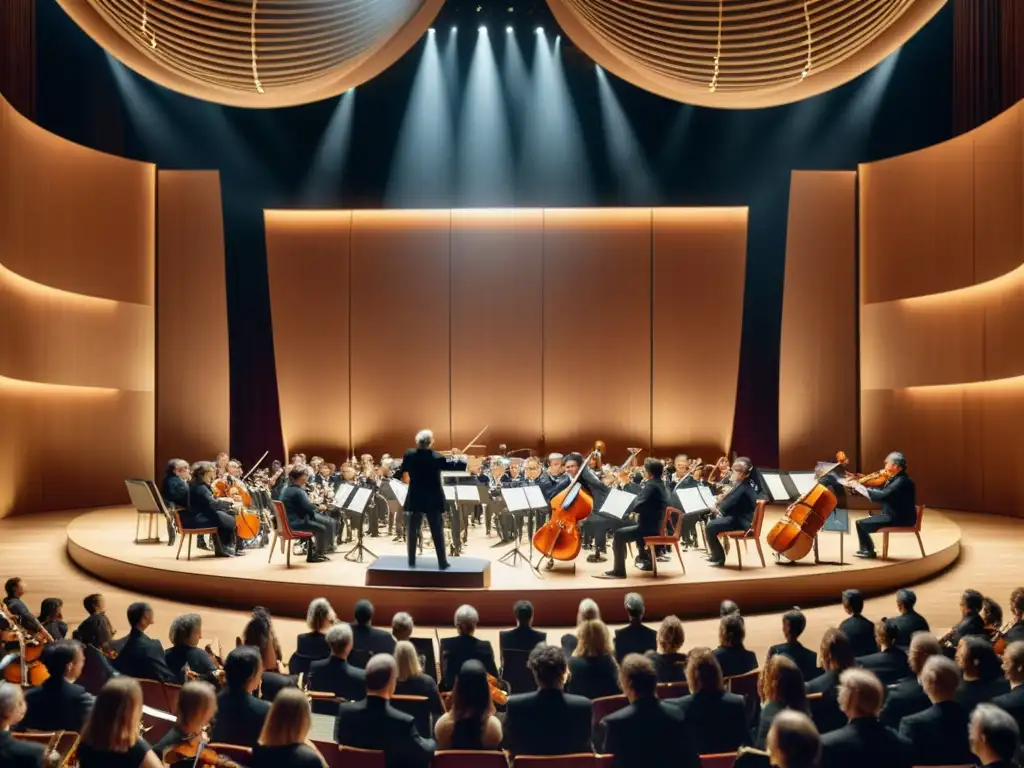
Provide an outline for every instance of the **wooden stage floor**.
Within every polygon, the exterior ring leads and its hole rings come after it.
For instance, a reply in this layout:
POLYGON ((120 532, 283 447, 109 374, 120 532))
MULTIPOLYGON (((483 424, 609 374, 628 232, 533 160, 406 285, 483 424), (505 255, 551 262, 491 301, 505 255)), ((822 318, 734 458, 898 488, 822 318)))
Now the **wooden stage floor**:
MULTIPOLYGON (((607 616, 620 614, 624 595, 632 590, 643 593, 652 620, 670 613, 686 618, 717 615, 718 603, 725 598, 740 600, 745 614, 835 602, 843 589, 855 587, 873 595, 888 592, 938 574, 956 562, 961 552, 961 530, 957 523, 939 510, 926 511, 923 534, 926 556, 921 558, 914 536, 892 536, 888 560, 865 561, 852 557, 857 541, 852 532, 844 537, 845 565, 838 564, 840 534, 826 533, 821 536, 821 559, 835 563, 814 565, 812 559, 785 566, 775 563, 770 549, 762 542, 768 567, 762 568, 752 543, 744 552, 744 570, 737 570, 735 553, 730 553, 726 569, 708 567, 701 550, 683 553, 687 574, 682 574, 677 560, 662 564, 658 579, 626 565, 631 577, 621 581, 593 578, 609 568, 610 563, 589 564, 582 553, 574 572, 563 565, 537 576, 526 563, 512 568, 496 561, 507 550, 493 547, 481 528, 472 529, 464 555, 492 559, 490 588, 481 590, 407 589, 364 586, 366 564, 346 562, 339 552, 328 563, 308 564, 295 557, 289 570, 279 549, 269 565, 267 548, 250 550, 245 558, 217 559, 194 548, 192 561, 174 560, 177 546, 133 544, 136 516, 130 508, 109 508, 82 512, 66 528, 68 555, 77 565, 103 580, 130 590, 189 603, 244 610, 260 603, 279 616, 303 617, 309 600, 324 595, 341 611, 363 596, 373 601, 381 617, 411 608, 418 623, 449 625, 456 608, 465 602, 476 606, 484 624, 507 625, 514 600, 531 599, 548 624, 572 625, 580 599, 592 596, 607 616)), ((404 553, 404 546, 382 536, 365 542, 378 555, 404 553)), ((765 517, 765 535, 784 510, 770 507, 765 517)), ((426 548, 423 557, 434 558, 433 551, 426 548)), ((863 513, 851 512, 851 520, 856 519, 863 513)))

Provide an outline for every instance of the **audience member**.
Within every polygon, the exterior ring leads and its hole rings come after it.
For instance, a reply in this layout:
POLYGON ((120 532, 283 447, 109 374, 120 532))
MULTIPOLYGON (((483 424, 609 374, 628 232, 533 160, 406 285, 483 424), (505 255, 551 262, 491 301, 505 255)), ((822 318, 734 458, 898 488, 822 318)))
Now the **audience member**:
POLYGON ((568 692, 586 697, 591 700, 620 693, 618 665, 612 653, 610 637, 607 627, 600 619, 584 621, 577 629, 577 646, 568 662, 570 675, 567 687, 568 692))
POLYGON ((397 680, 394 694, 402 696, 424 696, 428 702, 427 711, 416 717, 417 731, 427 739, 432 735, 431 716, 437 717, 445 712, 436 681, 428 675, 423 673, 419 653, 409 640, 402 640, 397 643, 394 656, 397 668, 397 680))
POLYGON ((187 682, 186 668, 200 678, 215 685, 219 685, 217 665, 208 653, 198 647, 202 634, 202 621, 199 614, 191 613, 176 617, 171 623, 169 637, 172 647, 166 651, 164 657, 167 665, 174 677, 174 682, 180 685, 187 682))
POLYGON ((615 630, 614 637, 615 658, 618 663, 630 653, 644 654, 649 651, 657 651, 657 632, 643 624, 645 609, 643 598, 639 593, 632 592, 626 595, 624 605, 629 621, 625 627, 615 630))
POLYGON ((331 653, 330 657, 312 662, 309 675, 309 690, 332 693, 337 697, 351 701, 357 701, 365 698, 366 692, 365 674, 363 670, 349 664, 347 660, 353 644, 353 635, 351 625, 340 623, 330 627, 326 634, 326 640, 331 653))
POLYGON ((896 603, 899 615, 891 620, 896 623, 898 631, 896 645, 905 649, 909 647, 913 635, 918 632, 931 632, 927 620, 916 611, 917 596, 914 591, 907 589, 900 589, 896 595, 896 603))
POLYGON ((335 612, 329 601, 325 598, 317 598, 309 603, 306 618, 306 625, 310 631, 297 636, 295 653, 309 662, 325 659, 331 655, 331 650, 326 638, 326 632, 338 621, 335 612))
POLYGON ((374 613, 374 606, 369 600, 361 599, 355 604, 353 614, 354 620, 351 624, 353 635, 353 654, 352 663, 358 667, 364 667, 366 659, 375 654, 380 653, 393 654, 396 640, 385 630, 378 629, 371 626, 374 613))
POLYGON ((892 685, 908 677, 911 673, 906 652, 897 645, 899 632, 898 625, 893 621, 883 617, 875 626, 875 638, 880 650, 876 653, 860 657, 856 660, 860 666, 874 673, 884 685, 892 685))
POLYGON ((63 602, 60 598, 50 597, 43 600, 41 606, 38 621, 47 631, 54 640, 60 640, 67 637, 68 629, 68 625, 63 621, 62 610, 63 602))
POLYGON ((801 644, 799 640, 806 627, 806 617, 797 607, 783 614, 782 619, 782 631, 785 642, 770 647, 767 656, 768 660, 777 655, 782 655, 791 659, 800 670, 805 680, 811 681, 823 672, 817 665, 817 654, 801 644))
POLYGON ((410 641, 414 630, 414 623, 411 615, 406 612, 398 612, 393 616, 392 623, 392 636, 396 643, 403 641, 410 641))
POLYGON ((823 673, 807 683, 806 688, 808 694, 822 694, 822 698, 812 705, 812 717, 819 732, 823 734, 836 730, 846 725, 847 719, 840 708, 838 698, 840 677, 844 671, 854 666, 855 659, 849 640, 843 632, 834 628, 828 628, 821 639, 819 652, 823 673))
POLYGON ((217 702, 215 690, 211 684, 205 681, 192 681, 185 684, 179 692, 175 724, 168 731, 153 747, 155 754, 162 759, 163 763, 174 768, 193 768, 195 757, 180 756, 177 760, 170 754, 176 746, 199 735, 210 724, 217 712, 217 702))
POLYGON ((162 682, 174 682, 175 676, 167 666, 162 646, 158 640, 149 638, 144 632, 154 623, 153 609, 147 602, 134 602, 127 608, 127 617, 131 630, 126 640, 118 650, 117 656, 113 661, 113 666, 120 674, 139 679, 150 679, 162 682))
POLYGON ((395 688, 397 668, 394 658, 386 653, 378 653, 370 658, 365 669, 367 696, 363 701, 342 703, 339 708, 334 731, 335 741, 341 745, 384 751, 387 768, 419 768, 428 766, 436 748, 435 741, 421 737, 417 732, 413 717, 392 707, 389 702, 395 688))
POLYGON ((1001 606, 993 599, 989 597, 984 597, 980 616, 986 629, 986 636, 993 642, 999 635, 1000 629, 1003 625, 1003 612, 1001 606))
POLYGON ((312 718, 309 700, 299 689, 285 689, 280 692, 273 702, 259 737, 259 743, 254 747, 249 764, 250 768, 326 768, 327 763, 309 740, 312 718))
POLYGON ((961 621, 953 629, 950 641, 953 647, 958 647, 961 639, 970 636, 985 636, 986 632, 984 622, 980 614, 983 604, 984 598, 981 593, 973 589, 967 589, 962 594, 960 600, 961 621))
POLYGON ((10 732, 20 724, 26 713, 26 706, 23 694, 20 686, 0 680, 0 766, 7 768, 43 768, 44 764, 45 749, 43 745, 16 740, 10 732))
POLYGON ((1003 675, 1000 659, 986 638, 976 635, 965 635, 959 642, 956 653, 956 661, 962 671, 962 681, 955 699, 970 713, 978 704, 989 702, 994 698, 1009 692, 1009 683, 1003 675))
POLYGON ((21 724, 21 729, 39 731, 69 731, 80 732, 92 707, 94 699, 82 686, 75 684, 84 666, 85 660, 81 643, 71 640, 59 640, 43 647, 41 660, 50 677, 41 685, 25 692, 25 701, 28 709, 27 714, 21 724))
POLYGON ((1018 587, 1011 592, 1010 601, 1010 609, 1014 619, 1014 623, 1005 634, 1006 643, 1011 643, 1024 640, 1024 587, 1018 587))
POLYGON ((83 644, 84 665, 77 682, 87 691, 95 696, 106 682, 117 674, 106 654, 110 651, 113 631, 108 618, 105 614, 94 614, 81 624, 75 634, 79 642, 83 644))
POLYGON ((462 750, 496 750, 502 741, 502 727, 496 716, 485 669, 482 663, 476 660, 470 660, 465 662, 457 675, 451 696, 449 710, 436 723, 434 733, 438 748, 462 750))
POLYGON ((528 600, 520 600, 515 603, 513 610, 517 627, 499 632, 499 651, 503 656, 505 649, 511 649, 529 652, 537 645, 546 642, 546 633, 533 628, 534 606, 528 600))
POLYGON ((1004 651, 1002 659, 1003 672, 1011 687, 1009 692, 993 698, 991 703, 997 705, 1011 715, 1017 723, 1019 729, 1024 733, 1024 641, 1016 641, 1008 645, 1004 651))
POLYGON ((4 586, 5 590, 4 605, 23 628, 34 634, 39 633, 45 640, 49 641, 53 639, 50 635, 21 599, 25 594, 27 589, 24 581, 18 577, 14 577, 7 580, 4 586))
POLYGON ((109 620, 106 614, 105 607, 105 599, 103 595, 98 593, 93 593, 86 596, 83 600, 83 605, 87 614, 86 618, 72 634, 73 638, 83 642, 80 636, 83 629, 98 620, 106 621, 109 627, 109 620))
POLYGON ((687 657, 682 651, 685 640, 685 633, 683 624, 679 618, 673 615, 668 615, 662 622, 657 632, 657 638, 658 650, 647 654, 654 665, 659 682, 685 682, 687 657))
POLYGON ((744 700, 742 696, 726 692, 722 671, 713 652, 706 648, 694 648, 689 655, 687 665, 687 679, 691 694, 679 699, 669 699, 666 703, 681 710, 684 716, 684 725, 694 749, 700 754, 716 754, 736 751, 740 745, 751 745, 751 738, 744 700))
POLYGON ((883 702, 884 688, 875 676, 868 671, 854 668, 845 670, 840 677, 839 706, 849 721, 846 725, 821 737, 823 768, 909 768, 914 765, 914 747, 892 730, 882 725, 877 716, 883 702))
POLYGON ((259 688, 263 671, 260 650, 251 646, 240 646, 231 650, 224 662, 225 684, 217 699, 217 716, 211 736, 213 742, 234 744, 251 748, 256 746, 262 728, 271 705, 253 695, 259 688))
MULTIPOLYGON (((596 602, 589 598, 585 598, 580 602, 577 614, 576 623, 577 627, 585 621, 595 619, 601 619, 600 610, 596 602)), ((575 631, 573 632, 564 634, 560 639, 560 644, 567 657, 574 652, 577 642, 577 636, 575 631)))
POLYGON ((767 736, 773 720, 778 713, 786 709, 807 712, 807 703, 804 678, 795 662, 787 656, 777 655, 768 660, 760 672, 758 683, 758 691, 761 704, 760 716, 754 739, 754 746, 759 749, 765 749, 767 736))
POLYGON ((916 754, 915 764, 919 766, 952 765, 970 764, 972 760, 968 739, 967 727, 969 718, 968 712, 954 700, 960 681, 960 672, 955 663, 942 655, 935 655, 927 660, 920 675, 920 682, 931 703, 931 707, 921 712, 902 718, 898 733, 914 745, 916 754))
POLYGON ((804 713, 785 709, 776 716, 768 733, 767 742, 767 749, 770 755, 771 763, 779 768, 819 768, 821 752, 821 739, 811 719, 804 713))
POLYGON ((125 676, 111 679, 99 693, 82 732, 77 752, 80 768, 161 768, 161 761, 139 734, 142 715, 142 692, 138 681, 125 676))
POLYGON ((638 654, 629 654, 623 659, 620 671, 620 683, 630 705, 607 716, 598 725, 594 740, 600 752, 614 755, 613 765, 619 768, 648 765, 660 765, 671 754, 673 765, 683 768, 700 768, 700 759, 683 724, 683 713, 679 708, 659 701, 656 695, 658 679, 654 665, 650 659, 638 654))
POLYGON ((440 649, 442 672, 442 689, 451 690, 456 676, 466 661, 477 660, 483 664, 487 672, 497 678, 499 676, 494 657, 493 649, 489 641, 477 639, 474 635, 479 621, 479 614, 471 605, 462 605, 456 610, 454 624, 458 632, 457 636, 440 640, 440 649))
POLYGON ((732 600, 728 599, 721 601, 719 611, 720 618, 732 614, 741 615, 740 607, 732 600))
POLYGON ((927 660, 933 656, 942 655, 941 645, 936 637, 930 633, 917 632, 912 639, 908 655, 908 662, 912 675, 889 689, 880 717, 884 725, 895 730, 899 728, 902 718, 928 709, 932 704, 919 681, 920 676, 927 660))
POLYGON ((504 748, 513 755, 560 755, 588 752, 592 751, 591 738, 592 703, 584 697, 567 693, 563 690, 568 672, 568 665, 564 651, 559 646, 540 644, 531 651, 528 663, 538 686, 538 691, 510 696, 506 706, 506 717, 504 725, 504 748))
POLYGON ((745 623, 742 617, 737 613, 730 613, 720 618, 719 635, 719 647, 713 651, 725 678, 744 674, 758 668, 758 661, 755 653, 746 649, 744 645, 745 635, 745 623))
POLYGON ((850 616, 839 625, 839 630, 845 634, 849 641, 855 657, 859 657, 877 653, 879 649, 875 637, 874 625, 866 618, 862 616, 864 597, 860 590, 850 589, 842 592, 842 606, 850 616))
POLYGON ((1020 750, 1020 731, 1013 719, 1006 713, 993 705, 980 703, 971 716, 969 726, 969 739, 971 750, 983 768, 1016 768, 1015 756, 1020 750))
POLYGON ((297 679, 280 671, 281 648, 273 627, 272 619, 268 611, 262 607, 257 607, 243 631, 242 640, 243 644, 257 648, 261 654, 262 668, 262 676, 258 687, 260 698, 271 703, 282 689, 297 686, 297 679))

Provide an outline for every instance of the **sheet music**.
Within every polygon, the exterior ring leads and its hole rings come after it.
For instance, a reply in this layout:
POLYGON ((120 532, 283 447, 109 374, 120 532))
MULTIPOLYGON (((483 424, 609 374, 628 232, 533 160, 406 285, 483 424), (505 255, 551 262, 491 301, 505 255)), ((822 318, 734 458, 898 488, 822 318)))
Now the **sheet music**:
POLYGON ((357 488, 355 492, 346 504, 345 509, 358 513, 362 513, 367 503, 371 497, 372 493, 371 489, 367 488, 357 488))
POLYGON ((512 488, 502 488, 501 494, 507 506, 509 512, 527 511, 530 507, 523 487, 514 487, 512 488))
POLYGON ((445 485, 443 488, 444 494, 447 501, 455 502, 457 500, 456 491, 456 486, 449 485, 445 485))
POLYGON ((789 476, 800 495, 805 494, 817 484, 817 479, 814 472, 800 471, 802 472, 790 472, 789 476))
POLYGON ((332 504, 333 508, 345 509, 345 503, 352 496, 354 491, 358 488, 356 485, 349 483, 344 483, 340 485, 335 493, 334 500, 332 504))
POLYGON ((534 485, 532 486, 526 486, 524 489, 527 500, 531 509, 546 509, 550 506, 544 496, 543 491, 539 486, 534 485))
POLYGON ((404 506, 408 491, 408 486, 397 479, 390 479, 388 482, 398 501, 404 506))
POLYGON ((161 720, 173 723, 177 721, 177 716, 164 711, 149 706, 144 704, 142 707, 143 714, 161 720))
POLYGON ((637 495, 623 491, 619 489, 611 489, 604 503, 599 511, 604 514, 620 519, 622 519, 628 510, 633 501, 637 498, 637 495))
POLYGON ((471 473, 467 471, 455 470, 442 470, 441 473, 442 482, 447 479, 456 478, 472 477, 471 473))
POLYGON ((780 474, 761 472, 761 476, 765 483, 772 501, 780 501, 789 500, 790 496, 783 482, 780 474))
POLYGON ((708 506, 701 496, 699 487, 680 488, 676 493, 684 512, 687 513, 699 513, 707 510, 708 506))
POLYGON ((708 486, 702 485, 697 489, 705 505, 705 508, 714 508, 717 504, 717 500, 715 495, 708 486))
POLYGON ((457 500, 461 502, 471 502, 480 503, 479 486, 475 484, 473 485, 461 485, 455 486, 457 500))

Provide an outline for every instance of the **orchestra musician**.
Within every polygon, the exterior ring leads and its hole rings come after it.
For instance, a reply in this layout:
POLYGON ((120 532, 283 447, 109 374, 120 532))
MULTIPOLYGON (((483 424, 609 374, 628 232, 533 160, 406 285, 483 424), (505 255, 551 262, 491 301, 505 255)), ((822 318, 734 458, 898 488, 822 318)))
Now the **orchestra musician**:
POLYGON ((512 526, 513 516, 507 511, 507 507, 501 494, 501 488, 512 487, 510 476, 506 473, 507 459, 496 456, 491 459, 488 477, 488 495, 489 501, 485 514, 486 532, 489 536, 493 517, 495 529, 499 536, 498 545, 510 543, 513 539, 512 526))
POLYGON ((569 479, 565 473, 563 455, 559 453, 551 453, 548 457, 548 468, 540 477, 537 482, 548 502, 569 484, 569 479))
POLYGON ((407 540, 408 565, 415 568, 418 536, 424 516, 430 529, 440 570, 447 570, 450 566, 446 557, 443 519, 445 500, 441 479, 441 471, 466 471, 467 461, 464 456, 448 458, 433 450, 434 436, 430 430, 421 430, 416 436, 416 447, 405 452, 401 467, 403 475, 407 476, 408 488, 404 509, 409 514, 407 540))
MULTIPOLYGON (((335 490, 337 498, 343 503, 359 484, 359 477, 356 467, 350 460, 341 464, 339 482, 335 490)), ((350 510, 343 512, 343 518, 339 518, 339 525, 346 528, 344 543, 349 543, 353 542, 353 533, 356 528, 357 524, 361 524, 360 516, 354 512, 350 510), (347 520, 347 528, 343 523, 347 520)))
MULTIPOLYGON (((593 497, 595 511, 600 509, 608 495, 609 490, 589 466, 585 466, 580 470, 583 460, 582 454, 573 452, 564 457, 565 472, 570 479, 579 473, 579 485, 593 497)), ((592 563, 605 562, 607 558, 604 553, 606 549, 606 538, 608 530, 612 523, 606 518, 601 518, 591 515, 581 525, 581 533, 593 537, 594 541, 594 551, 587 557, 587 561, 592 563)))
MULTIPOLYGON (((190 478, 188 462, 182 459, 171 459, 167 464, 161 487, 161 493, 165 503, 169 509, 176 507, 183 509, 187 508, 189 491, 188 485, 190 478)), ((173 545, 176 538, 176 532, 173 522, 169 519, 167 523, 169 545, 173 545)))
POLYGON ((907 464, 905 456, 899 452, 892 452, 885 459, 885 469, 889 476, 883 488, 865 488, 862 484, 855 482, 850 486, 872 501, 880 503, 882 507, 880 512, 863 519, 857 520, 856 525, 860 548, 854 555, 863 558, 875 558, 876 554, 873 542, 870 535, 882 528, 893 526, 897 527, 912 526, 916 520, 916 493, 913 481, 907 474, 907 464))
POLYGON ((744 531, 749 529, 752 523, 756 502, 756 492, 751 481, 753 466, 751 460, 741 456, 733 462, 729 479, 731 486, 719 500, 717 507, 719 516, 707 524, 707 541, 710 557, 710 564, 715 567, 725 566, 725 553, 718 535, 730 531, 744 531))
MULTIPOLYGON (((634 542, 639 545, 640 557, 647 560, 648 568, 652 566, 649 561, 650 553, 641 543, 644 537, 658 535, 669 502, 668 493, 661 478, 664 470, 664 465, 660 460, 649 458, 644 461, 643 470, 645 482, 641 488, 633 505, 633 511, 637 517, 637 524, 619 527, 613 535, 613 568, 604 575, 613 578, 626 578, 625 562, 627 543, 634 542)), ((629 472, 628 468, 623 472, 629 472)))
POLYGON ((216 472, 215 479, 219 479, 228 476, 229 455, 225 452, 221 452, 216 455, 215 464, 216 472))
POLYGON ((245 554, 235 548, 235 520, 230 511, 233 506, 229 499, 218 499, 213 496, 212 485, 216 478, 217 466, 209 461, 196 462, 191 471, 191 480, 189 484, 186 509, 181 514, 183 524, 188 528, 216 527, 219 533, 213 540, 215 555, 219 557, 240 556, 245 554))
POLYGON ((332 544, 335 538, 335 524, 332 519, 319 513, 319 509, 311 501, 306 491, 310 469, 302 465, 296 465, 289 472, 290 485, 281 493, 281 501, 286 510, 289 526, 294 530, 313 533, 307 552, 307 562, 313 563, 327 561, 326 552, 332 549, 332 544))

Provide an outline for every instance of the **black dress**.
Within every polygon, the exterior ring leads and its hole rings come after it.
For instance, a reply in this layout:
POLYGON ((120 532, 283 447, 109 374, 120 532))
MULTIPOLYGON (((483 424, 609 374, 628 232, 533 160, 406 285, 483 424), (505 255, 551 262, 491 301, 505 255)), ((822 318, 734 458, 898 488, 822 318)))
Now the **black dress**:
POLYGON ((249 768, 322 768, 321 758, 314 750, 304 744, 294 744, 282 746, 256 746, 248 763, 249 768))
POLYGON ((77 753, 80 768, 139 768, 146 755, 151 751, 151 747, 146 741, 139 739, 127 752, 121 753, 94 749, 89 744, 81 743, 78 747, 77 753))
POLYGON ((618 680, 618 668, 613 657, 606 654, 601 656, 589 657, 573 656, 569 658, 570 678, 566 687, 566 692, 582 696, 592 700, 621 693, 618 680))

